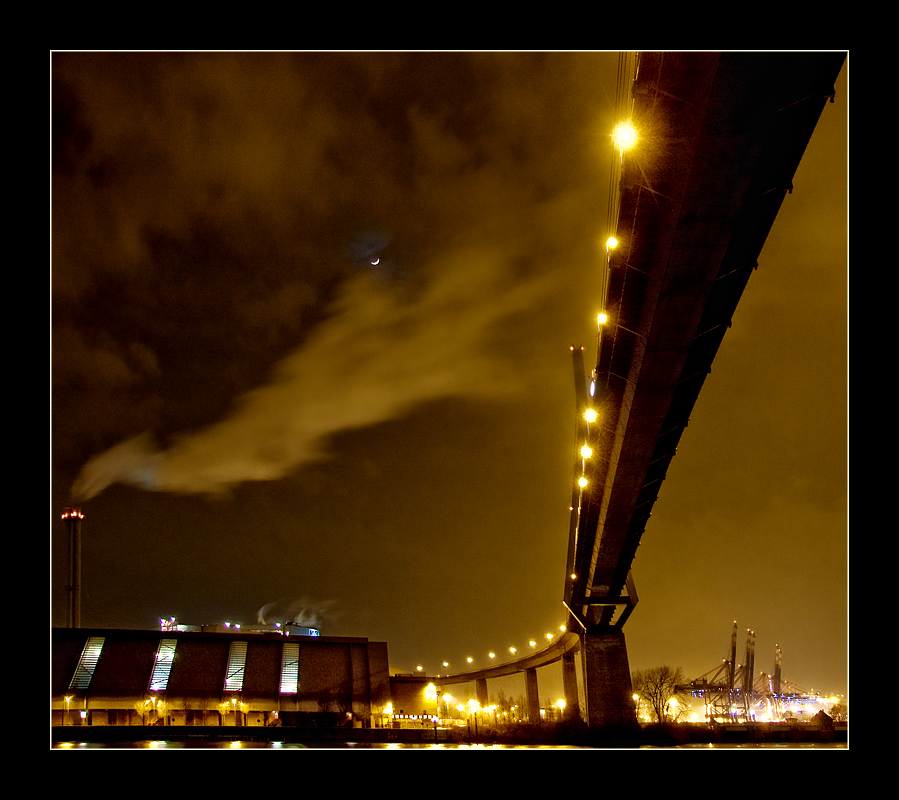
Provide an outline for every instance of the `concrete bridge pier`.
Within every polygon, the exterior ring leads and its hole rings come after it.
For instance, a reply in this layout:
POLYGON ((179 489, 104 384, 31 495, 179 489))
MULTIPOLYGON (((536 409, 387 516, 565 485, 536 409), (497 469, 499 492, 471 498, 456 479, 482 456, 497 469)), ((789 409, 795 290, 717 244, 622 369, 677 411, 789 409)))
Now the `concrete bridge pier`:
POLYGON ((476 679, 476 695, 478 703, 483 707, 489 705, 489 699, 487 683, 487 679, 482 677, 476 679))
POLYGON ((577 668, 574 652, 569 651, 562 656, 562 666, 563 688, 565 703, 565 708, 563 714, 563 719, 570 722, 580 720, 579 697, 577 683, 577 668))
POLYGON ((582 656, 585 687, 587 726, 600 731, 630 733, 638 731, 638 727, 628 660, 624 635, 623 631, 606 629, 598 632, 585 632, 582 637, 582 656))
POLYGON ((528 722, 535 723, 540 723, 540 709, 536 668, 528 668, 525 672, 527 715, 528 722))

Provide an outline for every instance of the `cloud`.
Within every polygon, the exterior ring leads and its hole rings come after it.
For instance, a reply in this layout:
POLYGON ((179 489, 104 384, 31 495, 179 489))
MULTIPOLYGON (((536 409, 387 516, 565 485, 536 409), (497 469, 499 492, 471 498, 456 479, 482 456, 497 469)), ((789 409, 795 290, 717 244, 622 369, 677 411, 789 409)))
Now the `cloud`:
MULTIPOLYGON (((145 388, 161 396, 144 426, 193 426, 209 415, 172 418, 199 398, 242 396, 217 421, 158 443, 151 434, 131 437, 89 461, 74 485, 86 500, 116 481, 176 493, 217 493, 243 482, 273 480, 327 455, 329 440, 336 434, 395 418, 426 402, 452 396, 499 398, 522 384, 523 371, 512 353, 522 318, 541 319, 527 334, 536 340, 549 329, 546 299, 578 269, 604 215, 597 202, 607 189, 585 165, 585 126, 596 116, 583 96, 597 80, 590 59, 561 57, 551 61, 566 74, 547 77, 540 56, 301 55, 71 56, 61 59, 56 75, 71 95, 70 127, 84 126, 85 136, 65 139, 71 149, 56 178, 60 189, 60 272, 87 300, 119 299, 119 308, 93 306, 78 313, 137 341, 152 341, 159 368, 145 388), (175 379, 191 381, 191 359, 202 359, 198 371, 221 385, 167 392, 175 379), (257 378, 269 352, 281 355, 266 382, 257 378), (112 272, 125 276, 119 296, 107 288, 112 272), (369 262, 384 249, 384 263, 373 269, 369 262), (222 370, 209 368, 211 358, 221 358, 222 370), (167 249, 153 251, 161 237, 167 249)), ((129 418, 123 430, 140 430, 129 418)))

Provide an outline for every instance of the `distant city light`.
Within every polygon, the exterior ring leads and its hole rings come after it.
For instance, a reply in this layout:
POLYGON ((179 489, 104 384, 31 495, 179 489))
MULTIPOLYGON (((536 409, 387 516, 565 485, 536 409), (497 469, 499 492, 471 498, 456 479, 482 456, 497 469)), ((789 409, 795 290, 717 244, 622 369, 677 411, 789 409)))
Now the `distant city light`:
POLYGON ((598 417, 596 410, 588 407, 584 414, 584 419, 590 423, 595 422, 598 417))
POLYGON ((582 458, 587 459, 591 458, 593 453, 592 448, 585 444, 580 450, 580 454, 582 458))

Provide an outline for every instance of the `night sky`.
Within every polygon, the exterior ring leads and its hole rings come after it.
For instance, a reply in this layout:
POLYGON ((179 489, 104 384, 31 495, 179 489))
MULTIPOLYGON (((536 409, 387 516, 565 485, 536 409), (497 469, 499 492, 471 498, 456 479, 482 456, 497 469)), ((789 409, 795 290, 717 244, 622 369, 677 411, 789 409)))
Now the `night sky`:
MULTIPOLYGON (((86 627, 155 627, 162 616, 185 623, 301 619, 330 635, 386 640, 393 667, 432 673, 507 657, 565 623, 562 597, 575 443, 571 344, 594 356, 607 223, 619 58, 615 52, 457 53, 52 53, 52 250, 51 567, 53 624, 65 624, 66 542, 59 516, 67 503, 81 504, 84 519, 82 624, 86 627)), ((848 693, 847 198, 848 64, 843 67, 834 104, 827 104, 685 432, 632 568, 640 600, 625 629, 631 668, 677 665, 691 678, 715 669, 727 655, 734 620, 741 658, 747 627, 756 631, 755 671, 773 671, 775 643, 783 650, 783 677, 807 690, 848 693)))

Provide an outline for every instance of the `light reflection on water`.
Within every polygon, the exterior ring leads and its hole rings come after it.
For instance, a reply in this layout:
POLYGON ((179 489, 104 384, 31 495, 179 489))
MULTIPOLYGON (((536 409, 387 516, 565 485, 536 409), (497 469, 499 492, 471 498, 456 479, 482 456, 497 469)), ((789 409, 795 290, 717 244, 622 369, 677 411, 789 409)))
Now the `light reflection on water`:
MULTIPOLYGON (((281 742, 253 742, 237 741, 207 742, 203 743, 153 740, 111 744, 95 743, 61 742, 54 745, 54 749, 79 750, 96 749, 131 750, 136 749, 159 750, 336 750, 437 750, 457 751, 478 750, 589 750, 598 748, 558 745, 451 744, 366 743, 320 744, 281 742)), ((848 749, 848 743, 702 743, 680 745, 668 747, 645 746, 635 749, 644 750, 688 750, 692 751, 739 750, 795 750, 848 749)))
POLYGON ((94 749, 117 750, 147 749, 152 750, 282 750, 410 750, 493 750, 522 749, 539 750, 590 749, 571 746, 530 746, 486 744, 416 744, 382 743, 311 744, 282 742, 221 742, 193 743, 158 741, 139 741, 141 742, 111 744, 66 742, 54 745, 54 749, 82 750, 94 749))
POLYGON ((813 749, 817 750, 826 749, 848 749, 848 743, 820 743, 802 742, 794 743, 772 742, 768 743, 700 743, 681 745, 670 748, 640 748, 644 749, 680 749, 695 750, 699 749, 712 750, 753 749, 778 750, 795 750, 800 749, 804 750, 813 749))

